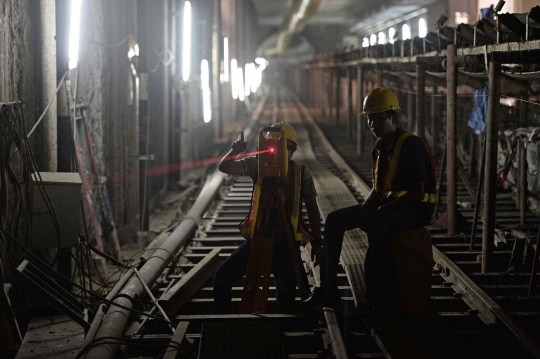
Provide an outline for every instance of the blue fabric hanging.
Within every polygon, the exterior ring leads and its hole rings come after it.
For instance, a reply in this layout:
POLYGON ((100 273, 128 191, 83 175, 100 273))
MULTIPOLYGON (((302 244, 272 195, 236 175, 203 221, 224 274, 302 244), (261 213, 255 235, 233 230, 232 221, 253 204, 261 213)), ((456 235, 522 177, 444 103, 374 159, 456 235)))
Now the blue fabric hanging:
POLYGON ((480 9, 482 17, 482 19, 487 20, 494 20, 494 12, 495 14, 494 6, 492 5, 488 8, 482 8, 480 9))
POLYGON ((475 130, 475 134, 479 134, 485 132, 487 113, 487 99, 488 91, 487 87, 482 89, 474 91, 474 104, 472 112, 468 122, 469 127, 475 130))

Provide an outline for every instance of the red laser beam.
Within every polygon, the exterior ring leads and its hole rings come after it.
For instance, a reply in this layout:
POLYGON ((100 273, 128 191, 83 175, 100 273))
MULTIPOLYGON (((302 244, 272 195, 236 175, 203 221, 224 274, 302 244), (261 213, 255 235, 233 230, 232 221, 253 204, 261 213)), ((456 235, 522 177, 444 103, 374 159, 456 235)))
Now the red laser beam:
MULTIPOLYGON (((239 155, 235 155, 224 157, 218 157, 175 164, 152 167, 147 169, 146 173, 146 177, 149 178, 162 175, 173 172, 205 166, 218 163, 222 160, 234 160, 267 152, 271 152, 271 148, 269 150, 244 153, 239 155)), ((131 171, 124 174, 126 175, 119 174, 110 176, 109 179, 113 181, 130 181, 140 176, 144 177, 144 170, 141 165, 140 171, 131 171)))

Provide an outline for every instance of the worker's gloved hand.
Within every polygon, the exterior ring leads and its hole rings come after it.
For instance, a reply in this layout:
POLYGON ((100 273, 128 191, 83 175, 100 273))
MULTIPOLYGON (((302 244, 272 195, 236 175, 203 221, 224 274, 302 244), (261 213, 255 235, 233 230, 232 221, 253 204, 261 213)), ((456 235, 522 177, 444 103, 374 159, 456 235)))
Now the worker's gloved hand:
POLYGON ((322 259, 322 240, 320 239, 315 239, 311 241, 310 240, 311 248, 311 259, 314 264, 314 266, 318 266, 320 263, 322 259))
POLYGON ((243 131, 241 131, 240 134, 240 138, 232 143, 231 147, 234 152, 236 153, 240 153, 242 152, 246 149, 247 145, 244 139, 243 131))

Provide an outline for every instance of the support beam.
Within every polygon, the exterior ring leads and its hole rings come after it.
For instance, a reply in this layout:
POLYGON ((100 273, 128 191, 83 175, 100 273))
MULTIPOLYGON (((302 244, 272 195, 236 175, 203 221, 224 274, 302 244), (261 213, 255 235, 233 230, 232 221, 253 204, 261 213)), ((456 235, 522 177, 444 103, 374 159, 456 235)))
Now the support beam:
POLYGON ((482 261, 482 273, 490 272, 493 264, 495 220, 496 195, 497 185, 497 161, 498 139, 499 110, 500 104, 501 82, 501 64, 496 62, 489 63, 489 81, 488 104, 486 139, 486 162, 485 166, 484 195, 483 226, 482 261))
POLYGON ((416 101, 416 129, 415 134, 423 139, 425 136, 425 87, 426 78, 425 75, 425 65, 417 64, 416 67, 417 76, 416 81, 417 92, 416 101))
POLYGON ((519 176, 518 189, 518 201, 517 206, 520 211, 520 226, 524 227, 526 224, 527 197, 527 171, 528 169, 526 155, 526 143, 522 139, 518 139, 518 172, 519 176))
POLYGON ((446 137, 447 145, 447 198, 448 226, 447 230, 449 236, 454 236, 456 232, 457 190, 457 174, 456 151, 457 121, 457 68, 455 64, 456 45, 448 45, 447 52, 447 139, 446 137))
POLYGON ((475 135, 474 131, 470 131, 470 145, 469 152, 470 154, 468 168, 468 173, 467 178, 472 179, 474 175, 474 171, 476 162, 476 145, 477 139, 475 135))
POLYGON ((191 349, 192 344, 188 340, 186 335, 188 330, 189 322, 180 322, 177 326, 173 336, 168 347, 163 356, 163 359, 179 359, 190 358, 189 352, 191 349))
POLYGON ((43 120, 43 162, 44 166, 43 170, 51 172, 57 172, 57 101, 53 100, 56 95, 55 90, 57 86, 57 53, 55 35, 57 34, 55 21, 50 19, 55 19, 55 13, 56 9, 54 0, 43 0, 39 2, 40 10, 40 19, 41 29, 40 33, 41 39, 41 70, 42 74, 41 105, 44 109, 50 102, 51 104, 43 120))
POLYGON ((335 98, 335 124, 339 124, 340 120, 340 83, 339 68, 337 68, 333 71, 335 71, 335 85, 336 89, 335 98))
POLYGON ((379 66, 378 65, 376 74, 377 76, 376 80, 377 82, 377 87, 383 87, 383 68, 379 66))
POLYGON ((435 158, 438 158, 438 133, 439 129, 438 122, 438 118, 439 114, 437 112, 437 102, 438 86, 434 85, 432 89, 431 108, 431 114, 430 112, 431 120, 431 126, 432 134, 431 151, 435 158))
POLYGON ((189 301, 195 292, 214 274, 220 263, 219 252, 222 250, 219 248, 214 249, 202 260, 193 268, 176 284, 166 293, 159 299, 159 303, 164 309, 168 316, 172 316, 176 314, 181 307, 188 301, 189 301))
MULTIPOLYGON (((518 161, 519 171, 519 197, 520 220, 520 224, 522 227, 526 225, 527 197, 527 186, 528 188, 527 179, 528 168, 527 157, 527 150, 526 143, 520 139, 518 143, 519 149, 519 157, 518 161)), ((524 101, 518 103, 520 113, 521 127, 527 127, 528 111, 528 92, 523 92, 519 94, 519 99, 524 101)))
POLYGON ((348 138, 351 139, 353 138, 353 129, 354 119, 353 114, 352 81, 352 69, 351 67, 347 67, 347 106, 348 134, 348 138))
POLYGON ((416 130, 416 121, 414 113, 414 97, 413 90, 412 86, 410 82, 408 82, 407 90, 407 117, 409 129, 410 132, 414 133, 416 130))
MULTIPOLYGON (((362 66, 357 66, 357 99, 358 113, 361 113, 363 109, 363 100, 364 96, 363 85, 363 70, 362 66)), ((357 121, 357 155, 361 156, 363 155, 364 141, 365 125, 361 116, 358 116, 357 121)))

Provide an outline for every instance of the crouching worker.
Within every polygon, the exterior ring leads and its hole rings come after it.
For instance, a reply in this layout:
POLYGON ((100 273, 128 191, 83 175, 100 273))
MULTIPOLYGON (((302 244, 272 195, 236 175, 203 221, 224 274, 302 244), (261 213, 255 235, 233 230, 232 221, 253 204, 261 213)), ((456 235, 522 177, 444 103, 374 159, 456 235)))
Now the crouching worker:
MULTIPOLYGON (((322 251, 320 215, 316 199, 317 195, 312 176, 307 167, 290 159, 297 148, 296 133, 292 126, 282 121, 271 126, 283 128, 287 143, 288 166, 286 183, 280 184, 286 197, 284 201, 285 212, 290 214, 291 218, 285 224, 282 216, 275 208, 270 211, 269 227, 275 229, 273 246, 272 267, 277 293, 278 310, 282 313, 292 313, 296 311, 295 305, 296 283, 295 271, 291 258, 291 251, 286 237, 285 226, 289 226, 296 240, 307 240, 314 238, 312 242, 312 259, 318 264, 322 251), (301 218, 302 199, 305 203, 311 228, 311 234, 302 229, 301 218)), ((216 314, 231 314, 232 287, 235 282, 246 274, 252 241, 254 221, 256 208, 263 205, 259 203, 260 185, 258 175, 258 156, 251 156, 236 160, 237 156, 247 148, 242 135, 240 139, 232 143, 232 148, 222 160, 219 165, 219 170, 227 174, 251 176, 254 185, 250 212, 244 221, 240 222, 240 229, 246 241, 235 250, 228 259, 223 262, 215 274, 214 287, 214 302, 216 314)), ((281 137, 280 132, 268 132, 265 139, 281 137)), ((298 263, 301 263, 299 247, 297 245, 294 250, 298 263)))
POLYGON ((303 303, 309 306, 337 304, 340 300, 337 284, 338 265, 345 231, 360 228, 367 233, 369 247, 365 262, 366 292, 369 304, 391 312, 396 308, 395 277, 388 241, 395 236, 430 223, 436 200, 435 160, 430 152, 428 143, 424 139, 411 135, 400 128, 397 115, 400 108, 397 97, 390 91, 384 88, 375 88, 364 100, 362 114, 367 116, 367 124, 377 139, 372 151, 372 174, 373 184, 371 192, 363 204, 340 209, 329 214, 326 220, 325 225, 321 271, 321 286, 314 289, 310 297, 303 303))

